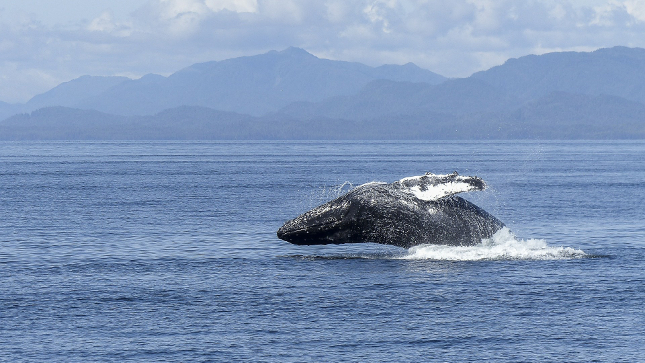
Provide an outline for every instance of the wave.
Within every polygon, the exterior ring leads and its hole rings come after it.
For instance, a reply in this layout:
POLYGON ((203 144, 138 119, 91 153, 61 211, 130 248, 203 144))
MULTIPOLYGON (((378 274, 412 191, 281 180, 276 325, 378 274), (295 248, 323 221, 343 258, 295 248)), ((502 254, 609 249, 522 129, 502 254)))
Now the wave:
POLYGON ((421 245, 410 248, 407 253, 396 258, 411 260, 437 260, 460 261, 499 260, 551 260, 585 258, 589 257, 584 251, 568 247, 555 247, 549 246, 544 239, 519 239, 505 226, 490 238, 483 240, 481 244, 472 246, 421 245))

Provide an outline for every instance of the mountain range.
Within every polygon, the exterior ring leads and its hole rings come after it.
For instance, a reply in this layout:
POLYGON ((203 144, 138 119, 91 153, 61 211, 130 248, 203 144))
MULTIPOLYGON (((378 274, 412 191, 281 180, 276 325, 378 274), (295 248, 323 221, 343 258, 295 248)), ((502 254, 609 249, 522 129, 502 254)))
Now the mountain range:
POLYGON ((63 83, 47 92, 36 96, 23 105, 14 105, 14 110, 19 109, 23 112, 30 112, 39 108, 57 106, 92 110, 125 116, 154 114, 170 108, 182 106, 200 106, 225 111, 236 112, 259 116, 279 109, 295 101, 320 101, 333 96, 354 94, 371 81, 378 79, 398 81, 415 81, 436 84, 443 82, 445 78, 435 73, 422 69, 411 63, 402 66, 392 65, 373 67, 358 63, 320 59, 301 49, 292 47, 280 52, 274 51, 259 55, 195 64, 166 77, 150 74, 134 80, 123 77, 99 77, 85 76, 63 83))
POLYGON ((411 64, 373 67, 358 63, 321 59, 299 48, 290 48, 258 55, 192 65, 167 77, 151 74, 136 80, 120 77, 82 77, 62 84, 22 105, 0 104, 0 116, 12 116, 0 121, 0 139, 20 140, 25 139, 640 139, 645 138, 645 49, 615 47, 589 52, 558 52, 510 59, 503 64, 465 78, 449 79, 411 64))

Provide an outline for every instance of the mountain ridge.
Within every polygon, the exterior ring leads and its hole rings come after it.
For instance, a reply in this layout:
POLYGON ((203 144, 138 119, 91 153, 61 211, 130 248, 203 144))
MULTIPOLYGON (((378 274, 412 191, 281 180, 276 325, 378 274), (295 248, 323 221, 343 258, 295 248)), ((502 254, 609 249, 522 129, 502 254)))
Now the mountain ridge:
MULTIPOLYGON (((150 74, 137 80, 107 79, 116 84, 105 91, 92 93, 79 105, 14 116, 0 122, 0 140, 31 136, 47 138, 44 132, 34 131, 27 133, 26 125, 32 128, 43 127, 59 137, 67 137, 54 129, 47 117, 61 122, 60 129, 68 128, 71 134, 85 137, 93 125, 97 128, 89 134, 96 135, 102 124, 117 125, 120 121, 122 130, 131 130, 131 137, 153 138, 242 139, 292 139, 296 138, 363 139, 474 139, 645 138, 645 48, 612 47, 589 52, 557 52, 509 59, 503 64, 465 78, 444 79, 440 82, 412 82, 434 74, 413 65, 371 67, 357 63, 321 59, 299 48, 295 48, 221 61, 194 64, 166 77, 150 74), (138 109, 143 112, 111 113, 110 108, 117 107, 138 109), (237 81, 237 87, 212 87, 219 82, 225 86, 237 81), (84 118, 87 122, 86 129, 76 122, 84 118), (92 109, 100 113, 80 112, 79 109, 92 109), (62 114, 72 119, 65 124, 62 114), (384 72, 390 79, 384 79, 378 72, 384 72), (109 94, 120 99, 99 96, 109 94), (232 107, 222 110, 222 103, 232 107)), ((123 131, 105 131, 105 137, 128 137, 123 131)), ((10 108, 16 105, 0 104, 10 108)))
POLYGON ((235 112, 242 112, 258 116, 275 111, 293 102, 302 101, 319 101, 329 97, 353 93, 372 80, 389 79, 401 81, 412 80, 433 83, 441 83, 447 78, 409 63, 404 65, 387 65, 372 67, 359 63, 319 58, 303 49, 291 47, 281 51, 272 51, 262 54, 194 64, 179 70, 167 77, 150 73, 138 79, 118 77, 83 76, 61 84, 21 105, 0 105, 0 120, 16 113, 30 112, 42 107, 61 106, 84 109, 92 109, 107 113, 122 115, 152 115, 165 109, 184 105, 201 106, 235 112))

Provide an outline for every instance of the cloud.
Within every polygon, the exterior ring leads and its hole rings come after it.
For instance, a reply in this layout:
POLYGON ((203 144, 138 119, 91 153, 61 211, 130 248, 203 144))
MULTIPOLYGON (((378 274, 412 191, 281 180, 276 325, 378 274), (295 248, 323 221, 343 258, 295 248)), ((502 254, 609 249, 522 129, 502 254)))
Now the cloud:
POLYGON ((412 62, 446 76, 459 77, 499 64, 511 57, 561 50, 589 50, 617 45, 645 47, 645 3, 639 0, 598 0, 591 3, 577 0, 455 0, 450 2, 439 0, 151 0, 127 17, 114 15, 109 9, 86 16, 87 20, 72 24, 45 25, 32 17, 0 11, 0 70, 4 78, 0 88, 0 101, 23 101, 60 83, 84 74, 103 75, 160 73, 167 74, 193 63, 261 53, 290 46, 299 46, 321 57, 362 62, 373 65, 412 62))
POLYGON ((244 13, 244 12, 253 13, 257 12, 258 8, 257 0, 206 0, 205 3, 208 8, 212 11, 216 12, 224 10, 228 10, 233 12, 244 13))
POLYGON ((99 31, 103 32, 105 31, 109 32, 115 29, 115 25, 113 22, 112 15, 109 11, 105 11, 105 12, 91 22, 87 28, 88 30, 93 31, 99 31))
POLYGON ((622 4, 629 15, 635 19, 640 22, 645 22, 645 3, 640 0, 628 0, 622 4))

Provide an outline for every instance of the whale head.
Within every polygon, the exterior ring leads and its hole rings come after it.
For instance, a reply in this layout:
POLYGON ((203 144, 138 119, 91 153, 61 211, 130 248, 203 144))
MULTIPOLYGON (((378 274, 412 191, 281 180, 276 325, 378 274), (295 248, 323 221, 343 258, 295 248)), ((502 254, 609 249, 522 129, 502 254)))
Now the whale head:
POLYGON ((355 228, 358 216, 359 205, 347 195, 345 195, 336 199, 319 206, 293 219, 286 222, 277 232, 278 238, 294 244, 303 245, 330 244, 347 243, 358 240, 357 232, 355 228))
POLYGON ((394 238, 391 234, 399 231, 406 226, 405 220, 415 220, 420 208, 426 208, 425 203, 410 195, 403 193, 385 183, 369 183, 357 187, 346 194, 311 210, 285 223, 277 232, 278 238, 299 245, 314 245, 371 242, 383 243, 394 238))

